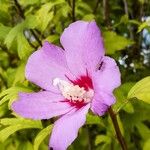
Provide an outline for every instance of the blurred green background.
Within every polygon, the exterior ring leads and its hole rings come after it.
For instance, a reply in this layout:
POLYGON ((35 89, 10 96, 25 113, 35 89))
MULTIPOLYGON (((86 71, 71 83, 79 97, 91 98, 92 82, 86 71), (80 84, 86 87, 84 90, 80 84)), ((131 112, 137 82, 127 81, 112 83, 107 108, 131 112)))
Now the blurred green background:
MULTIPOLYGON (((17 97, 18 92, 27 92, 38 91, 39 88, 25 80, 24 71, 25 65, 30 54, 37 50, 42 44, 46 40, 55 44, 59 45, 59 38, 65 27, 76 20, 83 20, 88 21, 95 20, 100 28, 103 36, 106 50, 106 54, 114 58, 117 62, 120 68, 122 76, 122 85, 114 91, 117 101, 113 108, 117 115, 120 128, 123 135, 127 143, 129 150, 150 150, 150 1, 148 0, 0 0, 0 150, 47 150, 49 137, 54 120, 49 120, 35 121, 21 118, 12 112, 10 108, 11 104, 17 97)), ((86 125, 79 131, 79 136, 69 148, 71 150, 120 150, 121 148, 117 141, 112 123, 108 114, 100 118, 90 113, 88 113, 86 125)))

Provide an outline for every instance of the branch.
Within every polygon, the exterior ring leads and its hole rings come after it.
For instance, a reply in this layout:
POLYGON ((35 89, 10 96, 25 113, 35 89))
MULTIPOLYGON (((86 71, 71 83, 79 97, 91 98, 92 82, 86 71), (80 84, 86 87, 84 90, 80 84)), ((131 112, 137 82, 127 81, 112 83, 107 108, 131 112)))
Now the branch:
MULTIPOLYGON (((22 19, 26 19, 25 18, 24 12, 17 0, 14 0, 15 4, 16 8, 17 6, 18 12, 19 14, 22 19)), ((40 41, 38 37, 35 33, 33 29, 30 29, 30 31, 39 44, 41 46, 42 46, 42 42, 40 41)))
MULTIPOLYGON (((124 5, 124 9, 125 13, 128 17, 129 18, 128 5, 127 0, 123 0, 124 5)), ((134 39, 133 33, 131 25, 128 25, 127 27, 129 30, 131 40, 132 39, 134 39)))
POLYGON ((113 123, 113 127, 114 126, 117 138, 122 148, 122 150, 127 150, 127 146, 125 141, 121 133, 118 123, 117 118, 112 108, 110 107, 108 110, 108 112, 110 116, 113 123))
POLYGON ((20 16, 24 19, 25 19, 24 13, 20 5, 17 0, 14 0, 16 6, 18 10, 20 16))
POLYGON ((129 14, 128 13, 128 5, 126 0, 123 0, 125 13, 128 17, 129 14))
POLYGON ((97 11, 100 1, 101 0, 97 0, 95 7, 93 11, 93 13, 94 15, 97 11))
POLYGON ((72 0, 72 22, 75 22, 76 21, 75 12, 75 6, 76 2, 75 4, 76 0, 72 0))
POLYGON ((103 9, 104 9, 103 13, 103 17, 105 22, 108 27, 110 26, 109 15, 109 4, 108 0, 103 0, 103 9))
POLYGON ((88 138, 88 150, 92 150, 91 139, 89 130, 88 126, 86 126, 88 138))

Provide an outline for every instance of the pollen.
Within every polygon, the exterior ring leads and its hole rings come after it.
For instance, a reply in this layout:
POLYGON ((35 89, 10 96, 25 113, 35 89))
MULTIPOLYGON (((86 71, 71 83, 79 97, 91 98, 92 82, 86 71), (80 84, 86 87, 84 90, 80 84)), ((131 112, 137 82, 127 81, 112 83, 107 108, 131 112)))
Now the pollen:
POLYGON ((91 89, 85 90, 84 87, 79 87, 79 85, 75 85, 72 83, 70 83, 64 80, 58 79, 60 78, 55 78, 53 81, 53 85, 58 87, 65 99, 69 100, 71 102, 80 102, 89 103, 92 99, 94 95, 94 91, 91 89))

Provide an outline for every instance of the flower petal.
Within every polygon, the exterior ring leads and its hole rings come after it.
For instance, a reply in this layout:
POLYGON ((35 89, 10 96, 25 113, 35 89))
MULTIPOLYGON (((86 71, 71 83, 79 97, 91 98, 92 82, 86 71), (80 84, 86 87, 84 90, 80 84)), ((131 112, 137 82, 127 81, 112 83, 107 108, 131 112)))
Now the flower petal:
POLYGON ((61 48, 48 43, 49 42, 45 42, 42 48, 31 55, 27 63, 26 68, 25 75, 26 73, 26 78, 30 81, 40 86, 41 88, 55 92, 59 92, 57 88, 53 86, 52 81, 55 77, 56 78, 66 79, 65 75, 70 76, 70 72, 68 71, 66 62, 64 52, 61 48))
POLYGON ((61 102, 59 101, 63 101, 64 98, 60 95, 52 93, 53 92, 41 91, 43 92, 33 93, 20 93, 19 96, 19 100, 15 101, 12 105, 12 109, 18 114, 26 118, 39 119, 48 119, 53 117, 56 116, 64 114, 73 109, 75 107, 72 107, 69 103, 65 102, 61 102))
POLYGON ((113 94, 108 94, 104 92, 100 91, 102 92, 95 93, 91 106, 91 110, 96 114, 100 115, 100 116, 104 115, 107 110, 109 107, 110 106, 115 103, 115 96, 114 98, 113 94))
POLYGON ((97 71, 92 74, 92 80, 94 88, 95 91, 98 92, 102 90, 108 93, 112 93, 113 90, 119 86, 120 86, 121 82, 120 72, 118 67, 114 59, 105 56, 102 60, 102 64, 101 65, 100 70, 97 71))
POLYGON ((90 104, 87 104, 87 105, 83 107, 77 111, 76 111, 72 113, 67 114, 63 116, 58 120, 55 122, 54 126, 50 140, 50 147, 54 148, 52 149, 55 150, 66 150, 69 145, 74 141, 77 136, 79 128, 84 124, 86 119, 86 115, 90 106, 90 104))
POLYGON ((68 64, 69 69, 70 67, 71 72, 74 72, 77 76, 86 74, 86 68, 88 71, 92 71, 96 69, 96 67, 100 61, 102 56, 104 55, 104 51, 103 42, 100 31, 98 27, 95 22, 95 21, 90 22, 80 21, 76 21, 76 22, 71 24, 68 28, 65 29, 60 39, 61 43, 64 48, 66 52, 66 57, 68 64))

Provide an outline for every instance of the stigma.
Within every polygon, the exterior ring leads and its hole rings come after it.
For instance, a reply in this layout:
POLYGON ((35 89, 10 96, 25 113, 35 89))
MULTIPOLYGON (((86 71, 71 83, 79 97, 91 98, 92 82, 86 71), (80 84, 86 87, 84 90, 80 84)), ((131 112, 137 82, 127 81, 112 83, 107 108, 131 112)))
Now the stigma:
POLYGON ((58 79, 60 78, 55 78, 53 81, 53 85, 58 87, 65 99, 69 100, 70 102, 74 102, 74 103, 78 102, 82 102, 87 103, 91 102, 92 99, 94 95, 94 93, 93 89, 91 89, 85 90, 84 87, 79 87, 79 85, 75 85, 72 83, 70 83, 64 80, 58 79))

